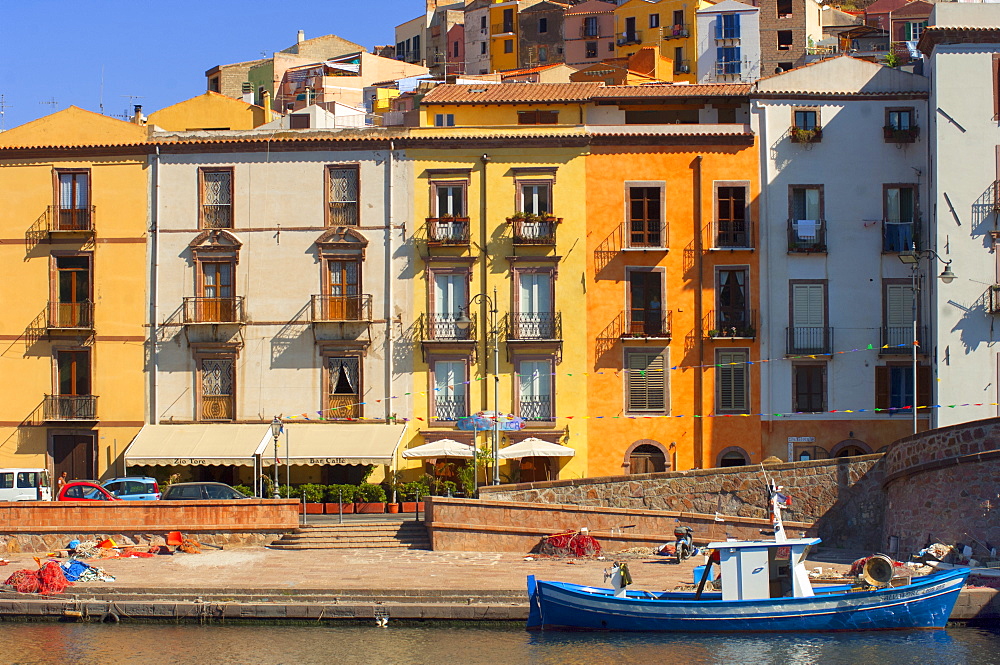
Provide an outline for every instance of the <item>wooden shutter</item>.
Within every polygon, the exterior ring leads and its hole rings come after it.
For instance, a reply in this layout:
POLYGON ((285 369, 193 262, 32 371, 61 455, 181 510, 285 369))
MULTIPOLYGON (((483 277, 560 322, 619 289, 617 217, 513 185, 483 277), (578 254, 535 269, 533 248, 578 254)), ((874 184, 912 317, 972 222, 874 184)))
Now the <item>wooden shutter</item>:
POLYGON ((917 406, 931 406, 933 397, 932 390, 932 374, 931 367, 927 366, 918 366, 917 377, 917 385, 916 389, 917 395, 917 406))
POLYGON ((628 357, 628 403, 629 411, 663 411, 665 407, 665 393, 664 360, 661 354, 632 353, 628 357))
POLYGON ((890 400, 890 368, 886 366, 877 366, 875 369, 875 409, 885 409, 889 408, 890 400))
POLYGON ((911 326, 913 321, 912 307, 914 294, 911 286, 906 285, 888 284, 886 288, 886 326, 890 328, 899 328, 911 326))
POLYGON ((719 351, 716 370, 718 403, 716 410, 720 412, 735 412, 742 413, 747 410, 747 356, 746 351, 719 351))
POLYGON ((793 327, 823 327, 825 323, 824 293, 825 289, 823 284, 793 284, 792 288, 793 292, 793 327))

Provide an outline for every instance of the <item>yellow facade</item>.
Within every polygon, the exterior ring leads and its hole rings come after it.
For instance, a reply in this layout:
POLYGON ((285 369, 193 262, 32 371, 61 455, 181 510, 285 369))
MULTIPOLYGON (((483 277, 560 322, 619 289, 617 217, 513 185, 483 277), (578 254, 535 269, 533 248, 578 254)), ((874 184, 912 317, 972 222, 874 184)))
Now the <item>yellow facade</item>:
POLYGON ((4 381, 0 386, 0 467, 45 467, 57 475, 65 470, 69 478, 108 477, 124 471, 121 454, 144 422, 145 274, 147 207, 146 128, 72 107, 0 134, 0 238, 0 261, 5 268, 0 326, 5 348, 0 360, 4 381))
POLYGON ((679 0, 629 0, 615 9, 616 57, 630 57, 644 47, 655 47, 661 57, 670 59, 673 63, 675 81, 696 82, 697 59, 696 10, 701 7, 702 3, 679 0))
POLYGON ((421 127, 434 127, 437 115, 452 115, 452 125, 457 127, 468 126, 476 126, 481 127, 518 125, 519 111, 558 111, 557 125, 583 125, 585 116, 584 104, 513 103, 509 104, 462 105, 448 104, 421 104, 421 127))
POLYGON ((489 13, 490 35, 490 71, 494 72, 512 70, 518 68, 518 27, 517 16, 519 9, 519 3, 515 0, 510 0, 503 2, 497 2, 490 7, 489 13))
POLYGON ((149 114, 148 124, 169 131, 185 131, 207 129, 245 130, 254 128, 266 122, 265 108, 210 91, 200 95, 149 114))

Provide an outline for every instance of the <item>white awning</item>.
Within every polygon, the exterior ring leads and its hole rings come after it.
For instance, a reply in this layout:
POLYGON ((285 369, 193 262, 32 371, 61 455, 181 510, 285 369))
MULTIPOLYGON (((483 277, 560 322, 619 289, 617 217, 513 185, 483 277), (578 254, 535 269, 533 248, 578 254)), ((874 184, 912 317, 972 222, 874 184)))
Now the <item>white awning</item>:
POLYGON ((263 443, 271 440, 269 424, 219 424, 145 425, 124 452, 126 466, 142 465, 165 466, 175 465, 180 466, 228 465, 253 466, 255 450, 263 443))
MULTIPOLYGON (((316 423, 286 423, 278 441, 278 454, 281 464, 285 463, 286 455, 291 465, 348 465, 391 464, 406 427, 402 424, 316 423)), ((268 424, 268 432, 255 451, 266 465, 273 458, 273 441, 268 424)))
POLYGON ((433 459, 450 457, 465 458, 472 458, 474 455, 474 450, 472 446, 450 439, 442 439, 412 448, 403 452, 402 457, 409 459, 433 459))
POLYGON ((534 437, 530 437, 500 450, 498 455, 500 459, 508 459, 530 457, 571 457, 575 455, 575 450, 569 447, 551 443, 534 437))

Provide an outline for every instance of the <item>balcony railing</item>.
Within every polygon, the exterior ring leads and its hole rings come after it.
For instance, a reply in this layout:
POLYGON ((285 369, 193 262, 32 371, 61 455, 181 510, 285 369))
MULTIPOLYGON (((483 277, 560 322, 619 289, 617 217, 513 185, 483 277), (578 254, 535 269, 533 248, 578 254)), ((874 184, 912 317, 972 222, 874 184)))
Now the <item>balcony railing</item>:
POLYGON ((642 31, 628 31, 616 34, 616 44, 619 46, 623 46, 631 44, 640 44, 642 41, 642 31))
POLYGON ((553 419, 552 414, 552 401, 550 395, 542 395, 538 396, 521 396, 519 400, 519 416, 527 421, 549 421, 553 419))
POLYGON ((184 297, 183 302, 183 324, 214 323, 244 323, 244 298, 240 296, 223 298, 201 297, 184 297))
POLYGON ((710 310, 703 321, 703 325, 706 331, 706 336, 710 338, 747 338, 752 339, 756 337, 757 327, 757 314, 755 310, 730 308, 723 310, 710 310))
POLYGON ((537 340, 562 340, 561 312, 544 312, 542 313, 512 313, 508 315, 507 339, 514 341, 537 340))
POLYGON ((887 143, 914 143, 919 134, 919 127, 915 126, 903 129, 889 126, 883 127, 884 141, 887 143))
POLYGON ((661 28, 661 38, 664 40, 676 39, 689 37, 689 28, 687 24, 677 24, 672 26, 668 25, 661 28))
POLYGON ((328 220, 330 226, 357 226, 359 222, 358 219, 358 204, 355 202, 328 202, 328 220))
POLYGON ((715 72, 716 76, 738 76, 742 75, 744 67, 743 68, 744 63, 738 60, 734 61, 731 60, 715 61, 715 72))
POLYGON ((469 316, 469 322, 467 327, 463 329, 458 322, 460 315, 428 314, 422 315, 421 320, 422 334, 421 339, 428 341, 473 341, 477 339, 477 331, 476 314, 472 312, 469 316))
POLYGON ((815 327, 797 326, 786 328, 786 353, 790 355, 807 354, 827 354, 832 352, 833 344, 833 327, 815 327))
POLYGON ((325 295, 312 295, 311 302, 312 322, 330 322, 351 321, 370 322, 372 318, 371 310, 372 304, 372 296, 368 294, 349 296, 325 295))
MULTIPOLYGON (((900 326, 883 326, 881 330, 881 343, 879 353, 883 355, 913 355, 914 332, 912 324, 900 326)), ((918 354, 923 352, 919 349, 925 346, 926 336, 926 329, 920 325, 917 329, 918 354)))
POLYGON ((202 204, 202 228, 209 229, 228 229, 232 228, 232 206, 229 204, 202 204))
POLYGON ((97 404, 97 396, 91 395, 45 395, 43 405, 44 419, 48 421, 59 420, 85 420, 90 421, 97 420, 96 408, 97 404))
POLYGON ((326 416, 330 418, 360 418, 362 414, 360 395, 330 395, 328 399, 328 411, 326 416))
POLYGON ((916 220, 907 220, 885 219, 882 224, 882 253, 904 252, 913 250, 915 246, 919 245, 918 228, 916 220))
POLYGON ((201 400, 201 420, 210 421, 230 421, 235 419, 235 401, 233 395, 202 395, 201 400))
POLYGON ((426 218, 428 243, 434 245, 468 245, 470 240, 470 221, 468 217, 438 217, 434 218, 426 218))
POLYGON ((820 125, 810 129, 806 128, 800 128, 794 126, 790 128, 790 135, 792 143, 817 143, 821 142, 823 137, 822 132, 820 125))
POLYGON ((691 74, 690 60, 677 60, 674 64, 674 74, 691 74))
POLYGON ((455 421, 467 417, 468 413, 466 399, 465 395, 436 395, 434 398, 434 420, 455 421))
POLYGON ((580 38, 595 39, 614 36, 612 35, 601 35, 600 26, 595 26, 589 27, 585 24, 579 27, 580 38))
POLYGON ((523 217, 516 215, 506 219, 512 225, 513 235, 513 241, 515 245, 556 245, 556 227, 563 219, 554 217, 541 217, 533 216, 523 217))
POLYGON ((826 224, 824 219, 804 220, 788 219, 788 253, 821 253, 827 251, 825 234, 826 230, 826 224))
POLYGON ((625 222, 626 242, 626 248, 646 249, 667 247, 667 226, 665 222, 640 221, 625 222))
POLYGON ((497 24, 491 24, 491 35, 510 34, 514 32, 514 23, 499 23, 497 24))
POLYGON ((640 308, 630 310, 625 312, 626 324, 622 334, 622 338, 655 338, 668 339, 672 337, 671 327, 672 319, 672 312, 668 310, 662 310, 658 308, 646 309, 640 308))
POLYGON ((719 248, 749 248, 753 247, 752 240, 752 220, 729 220, 715 222, 714 247, 719 248))
POLYGON ((988 313, 993 315, 1000 314, 1000 284, 994 284, 989 287, 988 313))
POLYGON ((95 206, 87 206, 75 208, 65 208, 58 206, 49 206, 49 213, 51 222, 48 231, 53 232, 90 232, 94 230, 93 224, 94 220, 95 206))
POLYGON ((91 301, 70 303, 66 302, 48 302, 47 327, 51 330, 92 330, 94 326, 93 318, 94 306, 91 301))

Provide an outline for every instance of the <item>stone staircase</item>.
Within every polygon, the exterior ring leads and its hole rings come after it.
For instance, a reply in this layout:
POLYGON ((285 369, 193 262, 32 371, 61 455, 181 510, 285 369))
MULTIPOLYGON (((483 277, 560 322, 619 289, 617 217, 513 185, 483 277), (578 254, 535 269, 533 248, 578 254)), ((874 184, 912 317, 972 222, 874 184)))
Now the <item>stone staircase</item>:
POLYGON ((423 522, 407 521, 374 521, 372 522, 354 522, 342 524, 299 527, 269 545, 270 549, 294 550, 317 549, 385 548, 421 549, 430 550, 431 544, 423 522))

